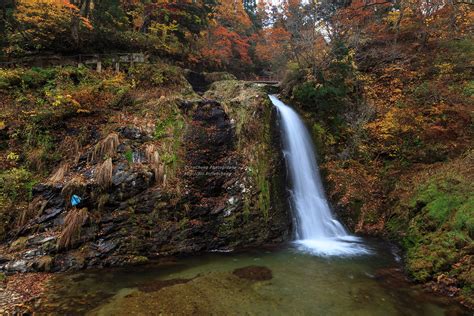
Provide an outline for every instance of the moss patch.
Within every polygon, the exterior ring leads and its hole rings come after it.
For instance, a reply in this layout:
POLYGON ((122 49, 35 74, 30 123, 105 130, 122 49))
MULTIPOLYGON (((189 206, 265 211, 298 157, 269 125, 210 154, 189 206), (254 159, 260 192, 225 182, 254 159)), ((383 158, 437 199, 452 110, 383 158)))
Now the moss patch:
POLYGON ((440 277, 447 276, 456 280, 456 286, 468 292, 473 286, 472 268, 471 267, 474 231, 474 216, 473 153, 471 152, 456 160, 421 177, 422 181, 415 183, 412 191, 404 197, 396 209, 396 213, 388 223, 387 227, 395 236, 399 236, 401 243, 407 252, 407 269, 415 280, 424 282, 432 280, 437 281, 440 277))

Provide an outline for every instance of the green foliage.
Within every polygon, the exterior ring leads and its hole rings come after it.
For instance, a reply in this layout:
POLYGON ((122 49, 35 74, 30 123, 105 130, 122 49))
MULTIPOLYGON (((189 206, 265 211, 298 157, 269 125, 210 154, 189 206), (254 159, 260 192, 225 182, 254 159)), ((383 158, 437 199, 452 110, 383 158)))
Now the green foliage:
MULTIPOLYGON (((447 273, 465 254, 473 243, 474 230, 474 189, 469 178, 453 171, 436 174, 418 186, 417 190, 415 190, 408 206, 410 213, 406 214, 400 209, 401 213, 389 220, 386 227, 395 234, 404 236, 399 240, 407 251, 407 267, 412 276, 418 281, 426 281, 441 273, 447 273)), ((450 271, 453 276, 459 275, 460 271, 450 271)))
POLYGON ((302 70, 292 69, 287 76, 292 76, 294 79, 285 79, 285 82, 292 83, 291 96, 302 109, 309 112, 317 118, 318 122, 335 136, 341 133, 344 128, 345 123, 343 116, 353 105, 358 103, 360 97, 355 93, 358 83, 356 79, 357 72, 353 60, 353 52, 340 42, 336 41, 332 46, 331 56, 332 58, 328 66, 322 68, 318 67, 314 67, 310 69, 302 70))
POLYGON ((471 97, 473 97, 474 95, 474 80, 470 80, 472 81, 468 81, 463 88, 463 92, 466 96, 471 97))
POLYGON ((415 205, 418 203, 424 203, 427 216, 439 225, 444 224, 453 211, 457 210, 464 201, 464 198, 457 195, 457 193, 453 192, 444 185, 449 184, 445 182, 443 183, 429 183, 426 187, 422 189, 414 199, 411 205, 415 205))
POLYGON ((58 68, 42 68, 34 67, 30 69, 14 68, 16 69, 0 69, 0 90, 15 89, 36 89, 42 87, 52 80, 54 80, 58 72, 58 68))
POLYGON ((31 173, 24 168, 11 168, 11 169, 0 172, 0 240, 3 240, 11 227, 12 224, 19 215, 22 207, 25 207, 27 202, 31 200, 32 194, 32 189, 36 182, 31 173))
POLYGON ((24 140, 24 151, 26 154, 26 161, 31 169, 41 172, 47 171, 49 166, 53 163, 58 161, 61 158, 59 153, 55 149, 55 142, 49 131, 40 129, 36 124, 31 124, 26 127, 21 136, 24 140))
POLYGON ((344 104, 344 98, 346 95, 346 87, 342 86, 335 86, 330 83, 320 84, 313 82, 306 82, 293 88, 293 95, 297 102, 301 104, 306 108, 311 110, 317 113, 321 113, 327 115, 331 115, 340 113, 344 104))
POLYGON ((124 156, 128 163, 131 164, 133 163, 133 151, 130 149, 128 149, 124 154, 124 156))
POLYGON ((440 100, 440 98, 439 91, 434 87, 432 82, 430 81, 425 81, 413 89, 413 96, 419 100, 417 101, 424 102, 436 102, 440 100))
POLYGON ((174 153, 170 153, 164 152, 161 158, 163 162, 167 165, 171 165, 176 166, 177 162, 178 162, 178 158, 176 154, 174 153))
POLYGON ((184 121, 181 116, 178 112, 174 112, 174 113, 162 120, 157 121, 155 127, 154 138, 158 140, 165 137, 169 137, 173 135, 176 135, 182 131, 184 127, 184 121))
POLYGON ((32 174, 27 170, 23 168, 11 168, 11 169, 4 171, 0 173, 0 199, 13 201, 20 200, 29 200, 31 197, 31 192, 32 188, 36 182, 32 177, 32 174))
POLYGON ((471 197, 461 205, 457 211, 454 220, 454 228, 459 231, 467 231, 471 239, 474 239, 474 197, 471 197))
POLYGON ((139 84, 146 87, 153 86, 155 87, 164 85, 181 84, 184 80, 179 68, 171 65, 158 63, 159 64, 141 64, 131 69, 130 74, 133 79, 139 84))
POLYGON ((467 37, 461 39, 449 40, 443 43, 442 46, 447 49, 447 53, 440 55, 441 58, 448 58, 453 61, 459 66, 464 67, 469 64, 474 58, 474 43, 471 38, 467 37))
POLYGON ((328 147, 333 145, 336 143, 336 139, 323 125, 318 123, 314 123, 311 130, 312 132, 313 139, 318 150, 318 153, 322 156, 325 152, 328 147))

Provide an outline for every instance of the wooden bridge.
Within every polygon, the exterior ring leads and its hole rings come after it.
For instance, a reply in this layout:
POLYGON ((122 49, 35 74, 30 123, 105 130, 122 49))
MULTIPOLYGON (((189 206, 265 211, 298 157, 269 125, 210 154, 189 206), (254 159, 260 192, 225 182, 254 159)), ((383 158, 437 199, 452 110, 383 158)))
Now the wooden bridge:
POLYGON ((265 84, 272 85, 276 85, 280 83, 281 81, 282 80, 276 77, 267 76, 269 77, 261 76, 257 76, 253 77, 248 77, 241 79, 248 82, 265 84))

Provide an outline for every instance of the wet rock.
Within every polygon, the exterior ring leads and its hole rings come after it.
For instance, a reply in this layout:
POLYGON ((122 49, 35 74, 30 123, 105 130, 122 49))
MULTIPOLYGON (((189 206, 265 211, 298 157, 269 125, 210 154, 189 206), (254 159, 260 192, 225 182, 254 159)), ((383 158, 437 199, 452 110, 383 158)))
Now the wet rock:
POLYGON ((47 199, 48 199, 57 195, 61 192, 62 187, 63 186, 59 184, 57 185, 52 185, 43 183, 39 183, 32 188, 32 193, 35 197, 36 196, 40 195, 47 199))
POLYGON ((260 281, 271 280, 273 276, 272 277, 272 272, 269 268, 262 266, 249 266, 241 268, 233 270, 233 274, 240 278, 246 279, 254 281, 260 281))
POLYGON ((233 196, 227 201, 229 205, 233 205, 232 206, 237 204, 238 200, 236 197, 233 196))
POLYGON ((46 210, 45 211, 45 215, 42 216, 37 219, 36 221, 38 224, 43 223, 52 219, 53 219, 60 214, 63 210, 63 208, 51 208, 46 210))
POLYGON ((97 243, 97 248, 96 246, 97 251, 98 251, 103 254, 108 253, 112 250, 117 247, 117 242, 115 241, 109 241, 99 240, 97 243))
POLYGON ((81 252, 75 251, 76 252, 71 252, 58 255, 55 257, 54 264, 52 270, 55 272, 73 270, 79 270, 85 268, 85 256, 81 252))
POLYGON ((42 256, 34 261, 33 263, 33 267, 36 271, 49 272, 51 271, 53 262, 53 258, 50 256, 42 256))
POLYGON ((35 246, 42 245, 49 242, 56 240, 58 238, 55 236, 47 236, 39 235, 28 239, 28 243, 27 241, 28 246, 35 246))
POLYGON ((187 69, 185 72, 185 76, 188 81, 196 92, 201 93, 205 92, 213 82, 224 80, 236 80, 235 76, 226 72, 213 72, 209 73, 205 72, 197 72, 187 69))
POLYGON ((168 280, 156 280, 150 283, 139 286, 138 289, 143 292, 155 292, 160 290, 166 287, 169 287, 178 284, 184 284, 189 282, 193 279, 172 279, 168 280))
POLYGON ((114 170, 112 178, 112 182, 115 187, 110 196, 109 200, 114 201, 124 201, 144 191, 149 188, 152 183, 154 178, 153 173, 145 170, 135 170, 129 169, 128 165, 120 164, 114 170))
POLYGON ((17 260, 8 262, 8 263, 3 266, 2 270, 8 273, 19 273, 17 272, 24 273, 30 270, 29 269, 28 261, 23 259, 21 260, 17 260))
POLYGON ((237 206, 231 206, 233 207, 226 208, 224 211, 224 217, 228 217, 232 215, 235 210, 237 209, 237 206))
POLYGON ((25 237, 20 237, 11 243, 9 250, 13 252, 24 249, 26 247, 27 243, 27 238, 25 237))
POLYGON ((225 210, 226 207, 223 205, 218 205, 218 206, 214 208, 211 212, 212 215, 215 215, 220 213, 225 210))
POLYGON ((40 256, 44 255, 44 251, 40 250, 42 249, 35 248, 37 249, 31 249, 23 253, 23 258, 26 259, 31 259, 40 256))
POLYGON ((0 256, 0 264, 6 263, 7 262, 11 260, 11 258, 7 256, 1 255, 0 256))
POLYGON ((141 130, 139 128, 135 127, 134 127, 124 126, 126 127, 122 127, 117 130, 120 134, 122 137, 133 140, 138 140, 143 138, 147 134, 143 134, 141 130))

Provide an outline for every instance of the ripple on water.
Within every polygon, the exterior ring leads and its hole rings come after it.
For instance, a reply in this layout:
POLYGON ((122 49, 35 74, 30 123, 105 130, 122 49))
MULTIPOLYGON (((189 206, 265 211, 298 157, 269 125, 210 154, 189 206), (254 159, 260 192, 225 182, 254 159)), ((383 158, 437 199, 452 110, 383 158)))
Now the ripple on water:
POLYGON ((362 243, 362 239, 354 236, 343 236, 345 237, 340 237, 320 239, 308 239, 295 241, 295 245, 300 251, 314 255, 326 257, 332 256, 347 257, 353 256, 368 255, 372 254, 371 250, 367 246, 362 243))

